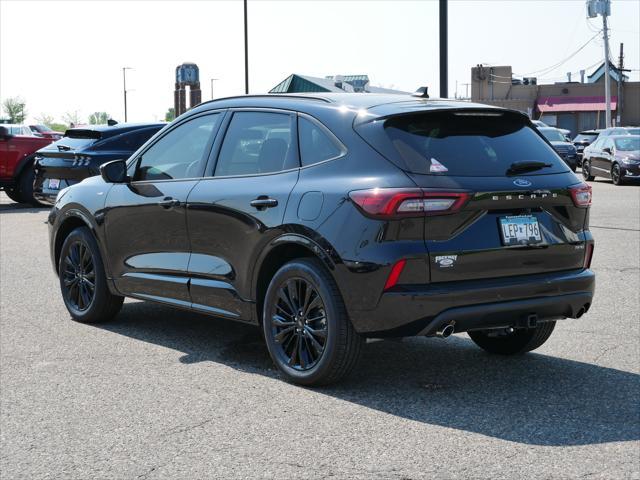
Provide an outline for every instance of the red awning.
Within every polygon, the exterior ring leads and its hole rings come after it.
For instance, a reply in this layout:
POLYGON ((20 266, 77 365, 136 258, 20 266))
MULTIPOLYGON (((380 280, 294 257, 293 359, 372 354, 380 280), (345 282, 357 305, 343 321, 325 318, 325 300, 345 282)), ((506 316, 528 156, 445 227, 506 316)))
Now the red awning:
MULTIPOLYGON (((553 96, 549 97, 540 97, 537 101, 537 107, 539 111, 543 113, 550 112, 565 112, 588 111, 606 111, 605 99, 604 96, 583 97, 553 96)), ((611 109, 615 110, 617 106, 617 97, 611 96, 611 109)))

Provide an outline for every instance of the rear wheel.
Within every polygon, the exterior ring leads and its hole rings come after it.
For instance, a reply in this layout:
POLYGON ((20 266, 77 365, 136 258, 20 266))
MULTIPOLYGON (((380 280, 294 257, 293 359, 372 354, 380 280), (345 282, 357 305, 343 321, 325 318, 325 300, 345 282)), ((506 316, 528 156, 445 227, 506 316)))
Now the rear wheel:
POLYGON ((589 181, 593 181, 595 177, 591 174, 590 166, 590 162, 587 160, 583 160, 582 165, 582 175, 584 180, 589 181))
POLYGON ((275 274, 266 293, 263 316, 263 329, 266 342, 271 357, 278 368, 289 381, 304 385, 320 385, 335 382, 347 375, 355 366, 359 357, 363 340, 355 331, 348 317, 343 301, 336 284, 320 262, 314 259, 302 259, 287 263, 275 274))
POLYGON ((35 173, 32 161, 23 170, 18 179, 17 195, 20 202, 30 204, 34 206, 45 206, 34 198, 34 187, 35 173))
POLYGON ((623 180, 621 171, 620 167, 617 163, 612 166, 611 171, 611 178, 614 185, 618 186, 623 184, 623 180))
POLYGON ((59 280, 64 303, 72 317, 79 322, 88 323, 97 323, 107 321, 114 317, 119 311, 123 303, 124 297, 111 294, 108 287, 104 267, 96 241, 87 227, 81 227, 73 230, 64 241, 61 251, 59 265, 59 280))
POLYGON ((20 198, 19 193, 16 189, 12 188, 10 189, 6 189, 5 192, 8 197, 15 202, 20 203, 21 203, 21 196, 20 198))
POLYGON ((539 323, 535 328, 519 329, 484 330, 467 332, 471 339, 480 347, 489 353, 505 355, 511 355, 522 354, 536 349, 546 342, 554 330, 555 325, 555 321, 539 323))

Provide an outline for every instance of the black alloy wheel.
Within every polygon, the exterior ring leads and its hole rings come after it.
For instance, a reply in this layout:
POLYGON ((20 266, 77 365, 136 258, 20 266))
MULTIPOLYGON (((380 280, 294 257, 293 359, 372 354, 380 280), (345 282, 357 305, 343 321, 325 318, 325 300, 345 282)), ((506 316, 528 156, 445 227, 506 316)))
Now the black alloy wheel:
POLYGON ((611 178, 614 185, 618 186, 622 184, 623 183, 622 179, 622 175, 620 167, 617 163, 612 166, 611 171, 611 178))
POLYGON ((61 292, 68 311, 75 320, 86 323, 96 323, 111 320, 119 311, 123 303, 124 297, 112 294, 108 286, 103 263, 97 243, 90 230, 84 226, 73 230, 65 239, 61 248, 58 268, 61 292))
POLYGON ((70 245, 62 264, 62 272, 63 280, 66 291, 66 296, 71 306, 81 312, 87 310, 91 305, 95 296, 95 267, 92 254, 88 247, 81 241, 76 241, 70 245))
POLYGON ((595 177, 591 174, 590 165, 590 164, 589 160, 584 159, 582 163, 582 175, 584 180, 589 181, 593 181, 595 177))
POLYGON ((320 260, 312 258, 302 258, 285 263, 273 276, 265 295, 262 322, 264 336, 272 360, 287 380, 298 384, 310 386, 324 385, 338 381, 350 373, 357 363, 364 342, 354 329, 348 316, 342 297, 334 280, 320 260))
POLYGON ((272 335, 278 346, 278 353, 289 366, 297 370, 309 370, 315 366, 324 352, 327 339, 327 316, 323 300, 315 288, 303 278, 293 278, 288 280, 278 289, 276 301, 276 312, 271 318, 272 335))

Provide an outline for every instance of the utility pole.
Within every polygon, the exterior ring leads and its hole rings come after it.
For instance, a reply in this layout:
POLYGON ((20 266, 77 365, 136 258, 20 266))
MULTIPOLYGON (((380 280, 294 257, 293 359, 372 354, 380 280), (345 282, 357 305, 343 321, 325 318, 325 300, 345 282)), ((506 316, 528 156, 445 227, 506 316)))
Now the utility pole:
POLYGON ((448 21, 447 4, 448 0, 439 0, 439 36, 440 58, 440 98, 448 98, 448 21))
POLYGON ((244 0, 244 37, 245 59, 245 94, 249 94, 249 83, 248 62, 248 32, 247 9, 247 0, 244 0))
POLYGON ((624 68, 624 50, 623 52, 624 44, 620 42, 620 49, 618 69, 619 74, 618 78, 617 89, 617 103, 616 114, 617 126, 620 126, 622 124, 621 117, 623 102, 623 89, 622 87, 624 72, 629 72, 632 70, 624 68))
POLYGON ((133 69, 130 67, 122 67, 123 75, 123 83, 124 103, 124 118, 125 124, 127 121, 127 98, 126 77, 126 70, 133 69))
POLYGON ((606 113, 606 128, 611 127, 611 103, 610 80, 609 44, 609 40, 607 18, 611 13, 611 9, 610 0, 587 0, 586 4, 587 8, 587 18, 595 18, 599 15, 601 15, 603 20, 603 31, 605 67, 605 91, 606 113))

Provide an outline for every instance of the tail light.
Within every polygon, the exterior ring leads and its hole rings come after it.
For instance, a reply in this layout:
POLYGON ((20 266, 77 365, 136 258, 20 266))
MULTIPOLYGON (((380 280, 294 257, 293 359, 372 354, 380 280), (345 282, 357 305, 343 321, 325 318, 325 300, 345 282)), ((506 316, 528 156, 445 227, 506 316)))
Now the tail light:
POLYGON ((586 245, 585 250, 585 254, 583 268, 587 269, 590 268, 593 254, 594 246, 592 243, 590 243, 586 245))
POLYGON ((466 192, 446 192, 426 191, 418 189, 376 188, 374 189, 352 191, 349 195, 352 200, 361 210, 365 215, 377 218, 387 219, 417 216, 450 214, 459 211, 469 200, 470 194, 466 192))
POLYGON ((573 200, 575 206, 585 208, 591 205, 592 201, 592 190, 591 186, 585 183, 581 183, 576 185, 569 187, 569 191, 573 200))

